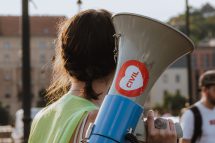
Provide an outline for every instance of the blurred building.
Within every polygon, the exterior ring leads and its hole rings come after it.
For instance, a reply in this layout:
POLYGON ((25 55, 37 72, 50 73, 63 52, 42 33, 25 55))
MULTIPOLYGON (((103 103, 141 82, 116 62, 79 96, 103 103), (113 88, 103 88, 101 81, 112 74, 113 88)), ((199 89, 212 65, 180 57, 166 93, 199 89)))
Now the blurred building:
POLYGON ((196 48, 198 49, 193 52, 193 67, 201 73, 205 71, 206 70, 214 69, 215 67, 215 38, 211 38, 211 39, 204 40, 200 42, 198 47, 196 48))
MULTIPOLYGON (((168 92, 174 94, 178 92, 183 96, 188 99, 188 84, 187 67, 186 58, 182 58, 175 63, 167 69, 165 71, 160 77, 154 85, 150 93, 149 102, 149 106, 153 107, 157 104, 163 105, 163 99, 165 92, 168 92)), ((193 89, 192 89, 194 94, 193 96, 193 100, 196 101, 201 97, 199 97, 198 88, 198 81, 200 74, 207 70, 214 69, 215 69, 215 41, 214 37, 209 39, 203 40, 196 46, 196 48, 192 54, 192 71, 193 77, 192 76, 193 83, 193 89)))
MULTIPOLYGON (((21 38, 21 17, 15 16, 0 16, 0 83, 0 100, 1 104, 9 110, 12 115, 21 107, 22 86, 21 75, 22 65, 21 61, 22 56, 21 51, 22 47, 21 38)), ((33 101, 32 106, 36 106, 37 102, 39 99, 38 94, 40 91, 48 86, 50 80, 51 70, 51 60, 54 54, 54 39, 56 38, 57 28, 57 24, 59 20, 65 18, 60 16, 32 16, 30 19, 30 30, 31 38, 30 42, 31 58, 31 69, 32 87, 32 91, 33 101)))
POLYGON ((150 105, 148 106, 154 106, 157 104, 162 105, 163 103, 163 99, 166 92, 173 94, 178 93, 180 93, 182 96, 187 97, 188 93, 188 80, 186 63, 186 59, 185 57, 175 63, 167 69, 164 72, 156 82, 153 87, 150 93, 150 105))
POLYGON ((194 91, 195 96, 194 97, 193 96, 194 100, 198 100, 200 98, 198 92, 197 93, 198 83, 198 79, 199 77, 204 71, 209 70, 215 69, 215 38, 207 38, 207 39, 200 41, 198 45, 196 50, 193 53, 192 59, 193 73, 194 83, 196 83, 196 87, 193 89, 194 91))

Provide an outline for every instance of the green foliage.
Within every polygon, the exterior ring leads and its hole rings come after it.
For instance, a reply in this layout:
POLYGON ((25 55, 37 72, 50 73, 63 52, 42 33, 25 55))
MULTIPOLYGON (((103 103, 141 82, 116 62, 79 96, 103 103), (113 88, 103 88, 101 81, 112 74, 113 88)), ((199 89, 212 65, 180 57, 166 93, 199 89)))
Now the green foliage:
POLYGON ((166 91, 164 94, 164 96, 163 101, 164 99, 163 105, 156 105, 154 109, 159 111, 161 115, 162 114, 167 113, 165 112, 171 113, 171 114, 176 116, 180 114, 180 111, 184 106, 186 102, 186 98, 182 96, 180 92, 178 91, 174 94, 172 94, 166 91))
MULTIPOLYGON (((192 40, 196 43, 203 39, 208 38, 215 37, 215 12, 214 10, 214 15, 209 16, 203 15, 205 14, 202 9, 204 9, 202 8, 200 9, 191 9, 190 12, 190 22, 189 20, 190 26, 190 36, 192 40)), ((168 23, 174 26, 180 30, 181 31, 185 33, 186 33, 185 20, 185 14, 182 14, 176 17, 171 18, 168 23)))

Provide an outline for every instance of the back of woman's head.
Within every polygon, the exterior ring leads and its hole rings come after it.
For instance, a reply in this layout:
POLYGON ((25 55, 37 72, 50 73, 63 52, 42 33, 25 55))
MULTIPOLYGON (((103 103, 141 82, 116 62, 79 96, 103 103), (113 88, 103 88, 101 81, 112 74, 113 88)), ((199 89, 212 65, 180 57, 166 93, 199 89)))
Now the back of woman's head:
POLYGON ((92 81, 106 76, 112 72, 115 68, 114 56, 113 52, 114 48, 114 38, 113 36, 115 33, 114 27, 111 19, 111 15, 108 11, 104 10, 88 10, 81 12, 65 22, 60 29, 56 47, 56 52, 53 69, 54 73, 51 86, 48 88, 50 94, 61 95, 67 91, 70 86, 70 76, 86 83, 85 90, 85 94, 86 98, 91 99, 97 99, 98 95, 92 88, 92 81))

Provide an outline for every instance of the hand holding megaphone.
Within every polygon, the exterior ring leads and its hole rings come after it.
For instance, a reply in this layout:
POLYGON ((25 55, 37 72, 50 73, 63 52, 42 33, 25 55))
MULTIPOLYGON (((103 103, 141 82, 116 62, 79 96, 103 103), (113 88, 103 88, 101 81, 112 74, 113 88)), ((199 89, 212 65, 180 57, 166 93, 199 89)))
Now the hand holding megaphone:
POLYGON ((149 111, 147 116, 148 117, 143 119, 139 122, 141 122, 137 128, 136 128, 134 133, 133 134, 137 139, 137 140, 142 142, 146 142, 146 141, 151 143, 156 142, 162 143, 162 141, 164 141, 166 143, 174 143, 176 137, 178 139, 182 137, 183 135, 182 129, 179 123, 174 123, 171 119, 165 118, 156 118, 154 117, 154 113, 153 111, 149 111), (164 139, 161 139, 165 137, 169 139, 168 140, 162 140, 164 139))

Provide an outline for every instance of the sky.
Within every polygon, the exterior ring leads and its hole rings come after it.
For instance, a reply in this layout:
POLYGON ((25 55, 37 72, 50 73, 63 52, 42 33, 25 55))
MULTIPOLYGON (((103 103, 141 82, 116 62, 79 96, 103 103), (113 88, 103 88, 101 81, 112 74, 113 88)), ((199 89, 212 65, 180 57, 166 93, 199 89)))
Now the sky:
MULTIPOLYGON (((112 13, 124 12, 128 12, 140 14, 166 22, 168 21, 168 19, 184 12, 185 10, 185 0, 82 0, 83 3, 81 7, 82 10, 93 8, 96 9, 102 8, 114 12, 112 13)), ((77 0, 30 0, 29 6, 29 15, 61 15, 70 17, 74 15, 74 14, 78 12, 77 0)), ((0 15, 21 15, 21 0, 0 0, 0 15)), ((215 0, 189 0, 189 5, 195 8, 199 8, 208 2, 215 7, 215 0)))

